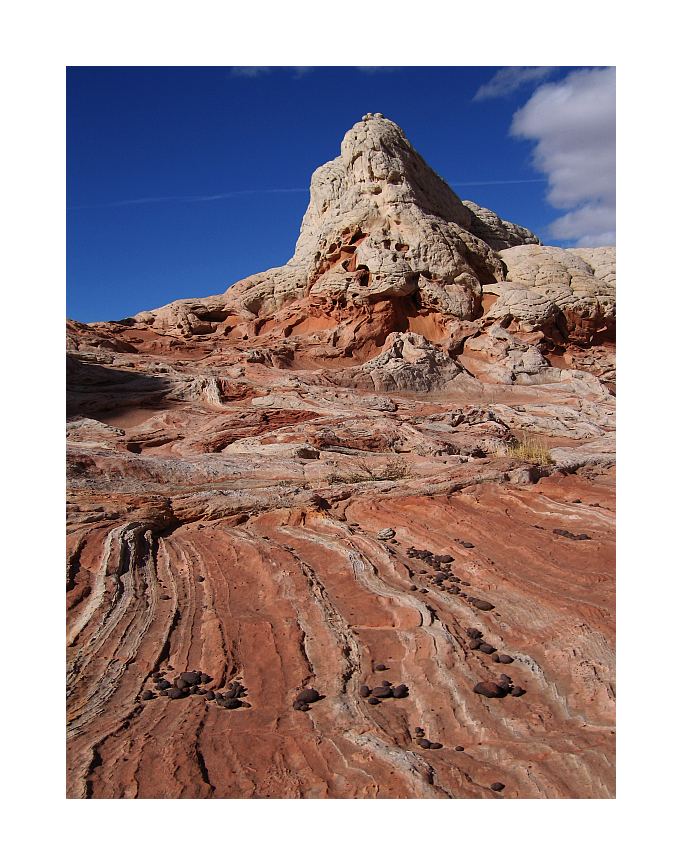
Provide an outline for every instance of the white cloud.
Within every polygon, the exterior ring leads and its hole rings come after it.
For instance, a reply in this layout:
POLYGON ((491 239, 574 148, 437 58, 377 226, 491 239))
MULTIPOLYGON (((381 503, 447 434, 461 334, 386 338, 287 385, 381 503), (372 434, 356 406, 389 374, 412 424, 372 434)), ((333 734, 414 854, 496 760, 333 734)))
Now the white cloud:
POLYGON ((554 208, 571 210, 550 225, 551 236, 585 246, 615 243, 616 152, 615 141, 616 121, 615 68, 581 70, 571 73, 560 82, 546 84, 538 88, 526 104, 514 114, 511 130, 513 136, 534 140, 533 165, 548 177, 549 187, 547 200, 554 208))
POLYGON ((556 67, 546 66, 542 67, 505 67, 501 69, 486 83, 480 86, 474 97, 474 101, 478 101, 510 95, 523 86, 529 84, 536 84, 549 76, 556 67))

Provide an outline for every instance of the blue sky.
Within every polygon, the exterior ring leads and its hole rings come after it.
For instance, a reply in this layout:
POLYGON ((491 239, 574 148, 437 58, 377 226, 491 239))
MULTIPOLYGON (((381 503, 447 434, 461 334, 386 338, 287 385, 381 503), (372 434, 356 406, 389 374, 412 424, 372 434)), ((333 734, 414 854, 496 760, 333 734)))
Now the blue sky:
POLYGON ((177 299, 218 293, 242 277, 282 263, 291 257, 308 197, 309 177, 317 166, 337 156, 342 135, 367 112, 381 112, 403 128, 412 144, 458 193, 534 230, 545 243, 597 245, 615 240, 615 142, 611 136, 611 110, 615 137, 615 74, 613 70, 554 67, 72 67, 67 70, 67 315, 82 321, 118 319, 177 299))

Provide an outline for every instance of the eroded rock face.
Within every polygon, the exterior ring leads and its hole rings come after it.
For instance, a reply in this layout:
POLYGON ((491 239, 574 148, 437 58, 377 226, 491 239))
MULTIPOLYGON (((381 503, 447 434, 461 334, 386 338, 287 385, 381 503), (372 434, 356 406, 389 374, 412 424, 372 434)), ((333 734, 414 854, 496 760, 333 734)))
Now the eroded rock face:
POLYGON ((556 309, 561 311, 567 332, 576 340, 583 341, 601 332, 613 338, 615 327, 615 248, 603 248, 596 250, 567 250, 556 247, 536 246, 511 247, 499 253, 507 266, 506 281, 515 285, 509 290, 503 282, 499 287, 500 300, 496 306, 498 315, 505 306, 520 322, 537 326, 541 318, 544 324, 556 321, 556 309), (529 291, 524 297, 518 291, 519 286, 525 286, 529 291))
POLYGON ((614 709, 615 408, 613 344, 598 334, 611 320, 613 261, 608 250, 557 250, 533 245, 527 232, 463 203, 416 155, 396 125, 373 114, 349 130, 339 157, 316 172, 297 252, 287 265, 250 278, 216 297, 182 301, 117 322, 68 323, 67 466, 68 796, 76 798, 497 798, 607 798, 615 796, 614 709), (520 447, 530 436, 542 458, 520 447))
POLYGON ((436 389, 441 389, 465 371, 462 366, 419 334, 409 332, 390 334, 380 355, 360 366, 334 374, 334 380, 370 390, 383 391, 430 391, 436 389))
POLYGON ((469 230, 484 241, 493 249, 497 251, 524 244, 540 244, 539 238, 528 229, 505 220, 492 211, 471 201, 462 202, 472 212, 472 218, 469 230))

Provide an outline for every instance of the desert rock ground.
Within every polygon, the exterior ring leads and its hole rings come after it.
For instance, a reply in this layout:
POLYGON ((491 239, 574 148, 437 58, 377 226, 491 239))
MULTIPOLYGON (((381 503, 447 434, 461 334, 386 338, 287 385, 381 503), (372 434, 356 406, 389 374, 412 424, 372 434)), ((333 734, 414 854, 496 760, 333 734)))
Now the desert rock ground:
POLYGON ((316 172, 297 253, 285 267, 245 280, 221 296, 181 302, 114 323, 68 324, 67 468, 68 797, 85 798, 612 798, 615 794, 615 292, 613 252, 542 248, 531 233, 459 199, 416 157, 396 124, 370 114, 344 138, 341 157, 316 172), (530 436, 542 459, 516 446, 530 436), (321 698, 308 703, 303 689, 315 689, 321 698))

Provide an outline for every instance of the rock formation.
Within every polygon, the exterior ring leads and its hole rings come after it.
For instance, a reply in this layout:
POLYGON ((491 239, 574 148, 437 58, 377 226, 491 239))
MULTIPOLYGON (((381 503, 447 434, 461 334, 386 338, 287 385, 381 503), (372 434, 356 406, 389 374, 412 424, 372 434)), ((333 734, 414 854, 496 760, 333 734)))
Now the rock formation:
POLYGON ((614 663, 615 257, 613 249, 561 249, 541 245, 533 233, 457 196, 415 152, 398 126, 379 115, 366 115, 343 139, 340 156, 316 171, 295 254, 287 264, 242 280, 219 296, 181 301, 118 322, 67 323, 68 615, 68 796, 79 798, 377 798, 608 798, 614 795, 614 663))

